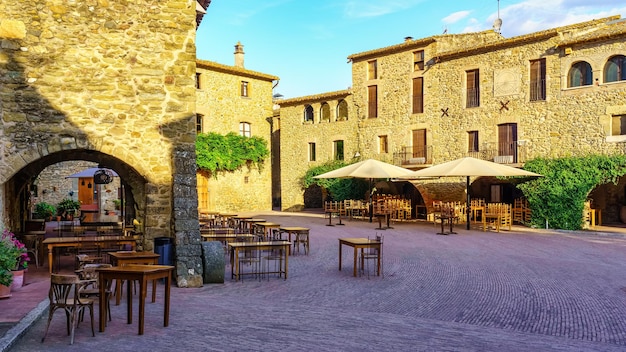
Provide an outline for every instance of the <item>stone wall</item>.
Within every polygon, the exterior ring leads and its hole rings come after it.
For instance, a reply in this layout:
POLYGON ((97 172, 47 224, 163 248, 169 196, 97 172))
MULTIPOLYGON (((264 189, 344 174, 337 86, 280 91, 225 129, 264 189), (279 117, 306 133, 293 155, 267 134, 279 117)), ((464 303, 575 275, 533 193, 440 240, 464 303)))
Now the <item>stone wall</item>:
MULTIPOLYGON (((398 163, 388 155, 378 155, 378 136, 387 135, 390 155, 412 145, 412 129, 426 129, 427 144, 432 150, 432 163, 437 164, 468 155, 468 131, 478 131, 481 148, 498 144, 498 124, 517 124, 517 141, 523 141, 524 160, 540 157, 582 156, 594 153, 624 153, 625 136, 611 136, 611 116, 626 114, 626 81, 608 83, 603 81, 604 64, 615 54, 626 55, 626 33, 620 24, 607 25, 613 17, 507 39, 484 32, 471 34, 436 36, 352 55, 351 117, 356 117, 348 124, 334 124, 331 130, 302 123, 303 106, 317 102, 316 96, 291 99, 280 106, 281 134, 299 136, 293 141, 280 143, 283 169, 283 208, 298 207, 302 191, 295 186, 296 178, 307 170, 305 142, 320 139, 327 145, 328 134, 353 136, 349 143, 359 142, 361 156, 398 163), (530 93, 530 61, 546 59, 546 100, 531 101, 530 93), (568 74, 572 64, 582 60, 589 62, 593 69, 594 86, 567 88, 568 74), (480 103, 478 107, 466 108, 466 74, 467 70, 479 70, 480 103), (412 81, 413 77, 424 77, 424 113, 412 114, 412 81), (368 88, 371 84, 378 87, 378 117, 367 118, 368 88), (413 53, 417 50, 425 50, 424 70, 413 70, 413 53), (368 63, 377 60, 378 76, 375 80, 368 77, 368 63), (294 180, 290 187, 284 187, 289 174, 294 180)), ((414 182, 427 204, 433 200, 465 200, 465 187, 454 187, 450 180, 414 182)), ((318 163, 329 159, 332 155, 319 153, 318 163)))
MULTIPOLYGON (((271 125, 273 110, 272 93, 273 83, 278 77, 249 70, 239 67, 224 65, 199 59, 197 71, 200 79, 200 88, 196 90, 197 100, 197 113, 203 116, 203 133, 213 132, 224 135, 230 132, 240 134, 240 122, 249 122, 251 135, 263 138, 267 143, 267 147, 271 152, 271 125), (241 96, 241 81, 248 82, 248 96, 241 96)), ((208 198, 206 203, 209 211, 234 212, 268 210, 272 209, 271 198, 271 160, 269 156, 259 169, 255 165, 245 166, 233 172, 219 172, 211 177, 204 176, 203 190, 199 190, 200 194, 205 193, 208 198)))
MULTIPOLYGON (((121 2, 104 0, 64 1, 58 0, 26 4, 21 0, 9 0, 0 2, 0 113, 2 136, 0 140, 0 182, 11 184, 16 191, 47 166, 57 162, 70 160, 107 161, 127 181, 149 244, 154 237, 177 235, 177 270, 179 285, 196 284, 201 277, 199 233, 189 232, 195 220, 197 230, 197 195, 195 191, 195 177, 189 178, 187 168, 175 168, 176 157, 190 158, 183 163, 195 164, 195 1, 179 0, 121 2), (178 190, 180 181, 187 187, 194 188, 194 192, 178 190), (182 211, 191 206, 193 211, 182 211)), ((4 208, 3 223, 9 224, 19 217, 19 207, 4 208)), ((19 194, 5 193, 5 204, 11 204, 9 197, 19 198, 19 194)))

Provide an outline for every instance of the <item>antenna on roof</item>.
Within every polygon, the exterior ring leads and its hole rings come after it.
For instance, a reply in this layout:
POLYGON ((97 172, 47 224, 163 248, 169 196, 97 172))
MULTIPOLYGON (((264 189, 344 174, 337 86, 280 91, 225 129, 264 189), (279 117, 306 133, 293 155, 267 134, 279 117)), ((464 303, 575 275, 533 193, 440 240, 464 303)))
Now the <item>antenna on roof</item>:
POLYGON ((499 0, 497 1, 498 5, 498 14, 497 18, 494 22, 493 24, 493 28, 496 33, 501 34, 502 19, 500 17, 499 6, 499 2, 500 2, 499 0))

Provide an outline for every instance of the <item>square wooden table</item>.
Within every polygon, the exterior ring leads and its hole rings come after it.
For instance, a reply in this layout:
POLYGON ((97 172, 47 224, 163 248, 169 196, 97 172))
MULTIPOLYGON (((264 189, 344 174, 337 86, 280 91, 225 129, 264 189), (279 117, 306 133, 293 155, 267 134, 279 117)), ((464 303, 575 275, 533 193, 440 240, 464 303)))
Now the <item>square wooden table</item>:
POLYGON ((272 229, 278 229, 280 228, 280 224, 271 222, 257 222, 253 225, 256 226, 261 227, 263 231, 263 236, 262 241, 267 241, 273 239, 272 234, 272 229))
MULTIPOLYGON (((378 253, 377 258, 377 275, 380 276, 381 260, 380 256, 382 243, 374 239, 362 238, 339 238, 339 271, 341 271, 342 265, 342 245, 346 245, 354 248, 353 263, 353 276, 356 277, 357 275, 357 261, 358 251, 360 248, 362 252, 366 248, 376 248, 378 253)), ((361 265, 363 265, 363 260, 361 260, 361 265)))
POLYGON ((298 234, 302 234, 306 236, 306 248, 305 253, 308 255, 310 248, 309 239, 310 241, 309 235, 310 230, 309 228, 299 227, 293 226, 295 227, 281 227, 280 226, 279 231, 288 233, 288 241, 293 243, 291 237, 292 239, 292 233, 294 236, 294 240, 297 239, 298 234))
MULTIPOLYGON (((144 330, 145 300, 147 289, 147 282, 153 280, 164 278, 165 282, 164 313, 164 328, 169 325, 170 296, 171 276, 174 266, 158 265, 128 265, 124 266, 117 266, 106 268, 100 268, 96 269, 98 273, 99 287, 99 331, 104 333, 106 322, 106 296, 105 292, 108 281, 117 280, 127 280, 127 285, 130 288, 133 281, 138 281, 140 285, 139 301, 138 324, 138 334, 143 336, 144 330)), ((127 323, 132 325, 132 290, 127 288, 127 323)))
POLYGON ((288 274, 288 253, 291 243, 287 241, 268 241, 264 242, 239 242, 229 243, 231 267, 231 278, 239 279, 241 275, 239 260, 238 261, 240 251, 249 250, 268 251, 279 250, 281 254, 281 262, 283 261, 282 258, 284 258, 284 267, 281 265, 278 272, 279 275, 284 273, 286 281, 288 274))
MULTIPOLYGON (((108 253, 111 259, 111 264, 114 266, 121 266, 133 264, 148 265, 158 265, 159 254, 147 251, 142 252, 124 251, 119 251, 117 252, 112 252, 108 253)), ((116 285, 116 305, 120 305, 121 293, 121 280, 117 280, 116 285)), ((153 280, 152 297, 152 302, 155 302, 156 298, 156 280, 153 280)), ((130 290, 130 287, 126 288, 130 290)))

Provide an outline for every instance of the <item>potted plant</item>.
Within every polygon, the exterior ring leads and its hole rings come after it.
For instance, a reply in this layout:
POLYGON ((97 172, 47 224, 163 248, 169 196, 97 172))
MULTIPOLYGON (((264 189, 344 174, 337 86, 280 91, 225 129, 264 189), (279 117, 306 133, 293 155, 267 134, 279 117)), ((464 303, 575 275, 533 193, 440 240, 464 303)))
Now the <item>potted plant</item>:
POLYGON ((57 206, 58 214, 60 215, 64 218, 68 220, 72 220, 74 214, 75 214, 76 210, 80 209, 80 203, 79 201, 68 198, 64 198, 57 206))
MULTIPOLYGON (((14 276, 14 272, 18 270, 22 270, 27 268, 29 258, 25 245, 16 238, 14 234, 6 229, 4 229, 0 241, 0 285, 5 286, 10 288, 13 282, 14 276)), ((8 295, 5 292, 4 297, 9 297, 10 295, 10 289, 8 295)))
POLYGON ((34 213, 33 214, 36 219, 50 219, 56 212, 56 207, 53 205, 49 203, 45 202, 40 202, 35 205, 34 213))

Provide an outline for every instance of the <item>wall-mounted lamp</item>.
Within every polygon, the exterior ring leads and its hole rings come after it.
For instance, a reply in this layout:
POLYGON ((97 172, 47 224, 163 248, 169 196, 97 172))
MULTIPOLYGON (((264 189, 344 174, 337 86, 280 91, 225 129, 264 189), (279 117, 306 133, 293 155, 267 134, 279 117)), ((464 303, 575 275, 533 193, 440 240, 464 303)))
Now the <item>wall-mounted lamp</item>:
POLYGON ((74 194, 73 190, 70 190, 68 193, 68 194, 71 198, 74 194))

